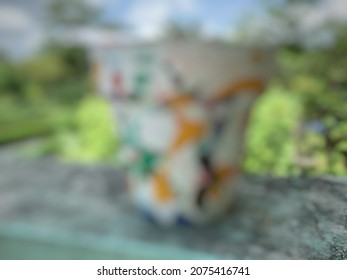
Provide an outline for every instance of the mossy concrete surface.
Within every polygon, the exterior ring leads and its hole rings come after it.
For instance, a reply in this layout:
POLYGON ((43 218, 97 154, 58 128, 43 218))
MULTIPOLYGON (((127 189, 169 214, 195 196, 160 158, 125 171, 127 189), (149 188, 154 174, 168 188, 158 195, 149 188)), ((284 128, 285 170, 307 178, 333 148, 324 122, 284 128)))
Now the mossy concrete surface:
POLYGON ((328 177, 313 179, 298 178, 288 179, 279 179, 246 177, 236 190, 234 207, 226 217, 213 225, 197 228, 182 227, 172 229, 160 228, 147 222, 133 209, 127 198, 122 173, 110 167, 66 164, 49 159, 39 160, 25 160, 3 154, 0 158, 0 259, 347 259, 347 181, 343 178, 328 177))

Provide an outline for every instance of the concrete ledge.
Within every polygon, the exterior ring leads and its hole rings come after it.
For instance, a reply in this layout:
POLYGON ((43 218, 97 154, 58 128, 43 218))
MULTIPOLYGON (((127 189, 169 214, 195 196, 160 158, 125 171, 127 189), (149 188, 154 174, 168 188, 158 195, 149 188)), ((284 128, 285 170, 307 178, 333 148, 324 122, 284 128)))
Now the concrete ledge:
POLYGON ((293 179, 259 178, 249 177, 237 188, 235 205, 231 213, 221 221, 208 227, 163 229, 148 223, 129 205, 125 192, 122 173, 109 167, 67 165, 51 160, 31 161, 8 157, 0 157, 0 259, 347 259, 347 184, 345 178, 327 177, 316 179, 299 178, 293 179))

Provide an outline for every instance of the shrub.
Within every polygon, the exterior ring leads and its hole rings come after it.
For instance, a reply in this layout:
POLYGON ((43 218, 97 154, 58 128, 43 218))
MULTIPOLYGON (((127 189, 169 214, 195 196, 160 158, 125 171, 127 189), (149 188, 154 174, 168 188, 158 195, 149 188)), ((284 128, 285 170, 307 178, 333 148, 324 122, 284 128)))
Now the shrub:
POLYGON ((246 155, 244 163, 244 167, 246 172, 278 175, 282 176, 284 175, 293 174, 298 172, 294 162, 295 150, 295 137, 296 129, 300 119, 302 111, 301 105, 297 97, 290 92, 286 92, 283 88, 273 87, 258 100, 251 115, 249 129, 247 133, 246 150, 246 155))
POLYGON ((59 149, 58 154, 64 159, 82 162, 103 161, 112 161, 116 154, 118 141, 117 140, 115 126, 108 104, 103 100, 95 96, 89 96, 83 99, 77 109, 74 119, 74 127, 68 130, 61 131, 57 136, 58 137, 59 149))

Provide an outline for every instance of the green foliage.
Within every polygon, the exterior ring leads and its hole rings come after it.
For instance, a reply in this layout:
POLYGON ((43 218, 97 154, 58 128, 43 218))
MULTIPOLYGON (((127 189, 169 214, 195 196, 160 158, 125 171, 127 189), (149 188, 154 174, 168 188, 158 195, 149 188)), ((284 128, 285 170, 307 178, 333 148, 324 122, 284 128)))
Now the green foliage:
POLYGON ((12 141, 16 141, 36 136, 40 136, 52 134, 56 128, 56 124, 57 120, 56 116, 45 116, 42 118, 38 118, 26 119, 19 121, 18 120, 10 123, 5 124, 1 124, 0 144, 7 143, 12 141))
POLYGON ((20 68, 18 70, 23 77, 30 82, 35 83, 41 84, 46 86, 50 84, 58 81, 63 79, 65 74, 67 70, 62 60, 59 56, 52 54, 43 54, 43 55, 30 60, 16 67, 20 68))
MULTIPOLYGON (((257 103, 252 114, 247 140, 244 168, 247 172, 284 176, 302 174, 315 175, 326 174, 347 175, 347 112, 345 108, 347 103, 347 78, 346 74, 347 64, 347 26, 335 24, 331 27, 336 39, 329 47, 306 50, 301 47, 284 46, 278 51, 277 59, 281 73, 257 103)), ((35 148, 34 154, 41 156, 52 154, 67 160, 82 162, 113 162, 117 158, 118 138, 106 102, 94 96, 85 96, 90 90, 88 75, 89 70, 86 51, 79 47, 64 47, 56 44, 45 47, 39 55, 21 63, 11 63, 5 59, 1 59, 0 68, 0 144, 24 139, 29 137, 44 136, 48 139, 43 141, 35 148)), ((156 162, 153 156, 149 155, 142 159, 144 166, 150 166, 156 162)), ((172 26, 171 36, 184 37, 180 29, 172 26)), ((140 165, 139 171, 148 172, 140 165)))
POLYGON ((347 102, 347 78, 342 75, 347 67, 347 59, 343 50, 347 49, 347 40, 343 36, 329 49, 317 49, 313 51, 301 51, 285 48, 279 51, 278 62, 282 71, 281 76, 277 78, 277 83, 280 87, 272 87, 259 102, 254 110, 248 138, 248 151, 245 162, 246 171, 254 173, 269 173, 277 175, 293 175, 297 174, 318 175, 324 174, 347 175, 347 111, 344 106, 347 102))
POLYGON ((24 88, 24 92, 25 98, 30 102, 28 103, 37 104, 37 105, 44 102, 44 90, 42 86, 40 84, 36 83, 28 83, 24 88))
POLYGON ((50 2, 49 8, 48 13, 49 11, 49 16, 48 20, 52 26, 57 26, 67 28, 73 26, 78 26, 91 23, 97 19, 99 12, 96 8, 86 1, 80 0, 55 0, 50 2))
POLYGON ((117 141, 115 127, 107 102, 94 96, 90 96, 81 101, 81 102, 77 109, 74 119, 73 127, 67 130, 61 131, 57 136, 56 140, 58 144, 58 153, 63 159, 68 160, 83 162, 108 161, 112 161, 115 157, 117 149, 117 141))
POLYGON ((295 132, 302 113, 302 107, 297 97, 290 92, 287 92, 281 88, 276 87, 272 87, 269 91, 260 98, 254 109, 251 117, 250 126, 247 135, 246 156, 244 164, 245 170, 252 173, 258 173, 280 175, 284 175, 297 172, 294 162, 295 148, 295 132))
POLYGON ((197 39, 202 38, 202 30, 200 22, 184 23, 176 21, 171 21, 166 24, 166 27, 164 33, 164 37, 170 39, 197 39))
MULTIPOLYGON (((282 139, 283 143, 273 143, 270 149, 272 153, 260 151, 257 157, 255 140, 249 139, 249 150, 245 164, 246 170, 250 172, 283 174, 288 175, 299 174, 319 175, 324 174, 347 175, 347 112, 345 108, 347 103, 347 78, 346 74, 347 64, 347 26, 346 21, 332 19, 320 25, 316 28, 302 29, 302 20, 309 9, 320 2, 316 0, 299 1, 295 0, 286 0, 284 1, 270 1, 264 2, 268 7, 268 15, 281 29, 268 25, 263 31, 261 22, 253 21, 252 27, 252 19, 246 19, 239 30, 241 36, 240 41, 256 43, 263 42, 274 43, 279 46, 278 61, 281 74, 276 81, 287 95, 296 100, 301 109, 301 117, 297 120, 295 138, 282 139), (304 43, 313 45, 324 34, 331 35, 332 41, 319 44, 313 49, 305 49, 304 43), (281 166, 283 160, 292 164, 296 168, 283 168, 282 172, 274 171, 273 166, 281 166), (283 147, 293 147, 289 153, 291 160, 282 154, 287 149, 283 147), (273 157, 274 151, 278 152, 278 158, 273 157)), ((284 135, 279 123, 266 122, 259 114, 259 106, 272 107, 270 95, 267 99, 262 99, 255 110, 252 124, 250 130, 250 135, 259 141, 258 146, 263 147, 275 133, 284 135), (272 129, 266 126, 273 125, 272 129)), ((270 116, 271 112, 263 112, 270 116)))
MULTIPOLYGON (((69 127, 71 119, 71 110, 76 105, 89 89, 87 58, 86 51, 78 47, 63 47, 56 45, 52 46, 47 46, 40 54, 25 61, 15 63, 2 59, 0 66, 0 144, 14 141, 23 140, 30 137, 47 136, 53 135, 58 130, 62 127, 69 127)), ((46 150, 54 152, 54 148, 46 150)))
POLYGON ((26 61, 18 63, 11 63, 7 61, 3 61, 0 65, 0 96, 6 95, 15 97, 21 101, 26 100, 36 102, 39 100, 56 100, 65 99, 77 101, 81 96, 81 92, 85 93, 88 86, 88 78, 87 55, 85 50, 77 47, 71 47, 49 46, 38 55, 26 61), (65 90, 65 88, 70 88, 73 87, 73 90, 65 90), (72 98, 77 95, 77 98, 72 98))
POLYGON ((23 87, 25 83, 25 80, 18 70, 17 66, 7 62, 3 62, 5 63, 0 63, 0 95, 5 95, 20 96, 23 90, 23 87))
POLYGON ((70 120, 69 110, 56 105, 46 103, 37 105, 23 102, 21 103, 17 100, 8 96, 0 97, 0 144, 16 141, 36 136, 48 135, 52 135, 59 127, 67 125, 70 120))
POLYGON ((296 124, 296 131, 295 136, 286 134, 288 138, 282 137, 280 142, 268 144, 271 137, 276 134, 276 138, 285 135, 283 131, 291 131, 290 124, 285 130, 279 119, 273 123, 266 119, 267 114, 271 119, 271 113, 274 109, 275 97, 270 95, 260 101, 254 112, 253 122, 250 129, 249 150, 245 164, 246 170, 250 172, 263 173, 270 173, 288 175, 299 174, 318 175, 324 174, 347 175, 347 112, 345 108, 347 103, 347 78, 344 73, 347 68, 347 58, 346 53, 347 47, 346 26, 339 26, 335 28, 336 42, 329 47, 307 51, 290 48, 283 48, 279 51, 278 62, 282 71, 276 82, 286 94, 289 107, 293 99, 296 103, 296 110, 301 109, 300 118, 291 117, 296 124), (264 112, 259 111, 264 105, 264 112))

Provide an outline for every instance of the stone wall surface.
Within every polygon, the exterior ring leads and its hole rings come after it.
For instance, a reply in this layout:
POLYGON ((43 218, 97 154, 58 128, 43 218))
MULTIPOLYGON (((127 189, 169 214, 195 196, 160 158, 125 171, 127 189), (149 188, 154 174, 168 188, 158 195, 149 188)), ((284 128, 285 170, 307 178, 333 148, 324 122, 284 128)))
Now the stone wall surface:
MULTIPOLYGON (((236 190, 234 207, 226 217, 212 225, 200 228, 183 227, 171 229, 160 228, 146 221, 131 206, 126 195, 122 173, 110 167, 64 164, 51 159, 31 160, 20 159, 3 153, 0 159, 0 258, 6 258, 6 254, 1 255, 6 249, 8 258, 31 258, 31 255, 11 254, 9 237, 21 231, 23 235, 33 235, 44 240, 54 239, 56 233, 66 236, 65 241, 72 236, 77 240, 95 240, 86 242, 103 248, 119 243, 120 251, 124 250, 124 254, 121 258, 210 258, 233 259, 347 259, 347 179, 332 177, 316 178, 296 178, 286 179, 255 177, 246 177, 236 190), (129 250, 142 250, 139 254, 131 256, 129 250), (1 238, 3 232, 7 232, 7 239, 1 238)), ((61 255, 61 258, 80 258, 81 255, 61 255)), ((90 252, 86 258, 99 257, 90 252)), ((113 258, 104 254, 99 258, 113 258)))

